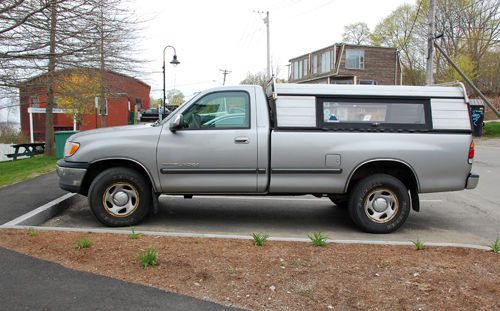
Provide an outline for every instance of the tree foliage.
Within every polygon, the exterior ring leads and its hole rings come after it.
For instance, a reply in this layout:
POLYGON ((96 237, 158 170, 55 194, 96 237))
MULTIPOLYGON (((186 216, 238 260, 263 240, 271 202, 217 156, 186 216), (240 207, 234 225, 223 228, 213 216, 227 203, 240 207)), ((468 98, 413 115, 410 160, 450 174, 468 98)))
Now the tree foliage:
POLYGON ((181 105, 184 101, 184 94, 179 90, 175 89, 171 89, 166 93, 168 103, 171 105, 177 106, 181 105))
POLYGON ((367 24, 363 22, 357 22, 344 27, 344 32, 342 36, 343 43, 347 43, 359 45, 367 45, 371 43, 371 33, 369 28, 367 24))
POLYGON ((95 111, 95 98, 99 95, 100 85, 99 78, 95 75, 95 71, 82 69, 78 70, 72 70, 61 74, 57 77, 58 93, 59 94, 57 103, 59 108, 65 109, 65 113, 75 118, 77 122, 81 124, 84 115, 92 113, 95 111))

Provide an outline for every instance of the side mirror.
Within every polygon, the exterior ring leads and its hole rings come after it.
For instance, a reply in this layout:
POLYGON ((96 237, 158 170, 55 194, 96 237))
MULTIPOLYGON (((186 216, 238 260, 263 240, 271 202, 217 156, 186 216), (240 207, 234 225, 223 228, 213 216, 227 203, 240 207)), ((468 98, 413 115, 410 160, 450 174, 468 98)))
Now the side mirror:
POLYGON ((174 132, 182 126, 183 122, 183 116, 182 114, 178 114, 173 121, 171 121, 169 125, 169 129, 173 132, 174 132))

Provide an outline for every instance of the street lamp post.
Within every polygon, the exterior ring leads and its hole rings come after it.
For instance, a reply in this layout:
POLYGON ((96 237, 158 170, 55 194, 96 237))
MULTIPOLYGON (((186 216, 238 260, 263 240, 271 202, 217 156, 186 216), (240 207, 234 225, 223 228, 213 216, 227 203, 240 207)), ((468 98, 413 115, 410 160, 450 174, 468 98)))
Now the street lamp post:
MULTIPOLYGON (((173 58, 171 62, 170 60, 170 64, 172 64, 175 66, 181 63, 178 61, 175 47, 171 46, 172 45, 168 45, 164 47, 163 52, 163 68, 162 66, 163 72, 163 109, 164 107, 163 114, 165 114, 166 112, 166 98, 165 79, 165 52, 167 48, 172 48, 174 52, 173 58)), ((162 114, 161 119, 163 118, 163 115, 162 114)))

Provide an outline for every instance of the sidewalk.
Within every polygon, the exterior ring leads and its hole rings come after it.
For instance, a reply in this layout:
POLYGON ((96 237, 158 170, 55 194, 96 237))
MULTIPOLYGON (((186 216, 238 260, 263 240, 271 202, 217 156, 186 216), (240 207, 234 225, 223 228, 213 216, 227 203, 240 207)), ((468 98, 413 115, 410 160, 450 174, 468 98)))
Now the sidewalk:
POLYGON ((2 248, 0 248, 0 306, 12 311, 17 310, 133 310, 238 310, 213 303, 162 291, 154 288, 125 282, 110 278, 64 268, 60 265, 37 259, 2 248))
POLYGON ((0 225, 16 218, 30 211, 63 195, 67 192, 59 188, 58 179, 56 172, 51 172, 20 183, 0 188, 0 225))

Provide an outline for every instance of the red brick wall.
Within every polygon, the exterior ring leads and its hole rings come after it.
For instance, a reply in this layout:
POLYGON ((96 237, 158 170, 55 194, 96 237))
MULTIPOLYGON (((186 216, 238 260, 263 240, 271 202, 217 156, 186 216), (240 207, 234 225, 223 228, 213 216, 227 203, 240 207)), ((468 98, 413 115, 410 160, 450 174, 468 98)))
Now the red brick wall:
MULTIPOLYGON (((142 109, 147 109, 150 105, 150 86, 140 81, 133 78, 111 72, 107 72, 105 76, 110 93, 115 94, 108 98, 108 114, 106 118, 106 126, 114 126, 127 125, 129 118, 128 104, 130 99, 130 110, 133 112, 136 98, 142 99, 142 109)), ((30 83, 23 85, 20 89, 20 114, 21 130, 26 137, 30 137, 30 129, 28 109, 31 96, 38 96, 40 107, 45 107, 47 100, 47 89, 43 82, 43 77, 33 79, 30 83)), ((45 114, 33 114, 33 122, 35 141, 45 141, 45 114)), ((73 129, 73 119, 69 116, 65 114, 54 114, 54 128, 56 132, 61 128, 73 129)), ((87 130, 96 128, 96 113, 91 113, 84 116, 82 124, 78 126, 78 130, 87 130)), ((101 127, 101 119, 98 115, 97 122, 97 127, 101 127)), ((57 95, 57 86, 56 88, 56 97, 57 95)))

